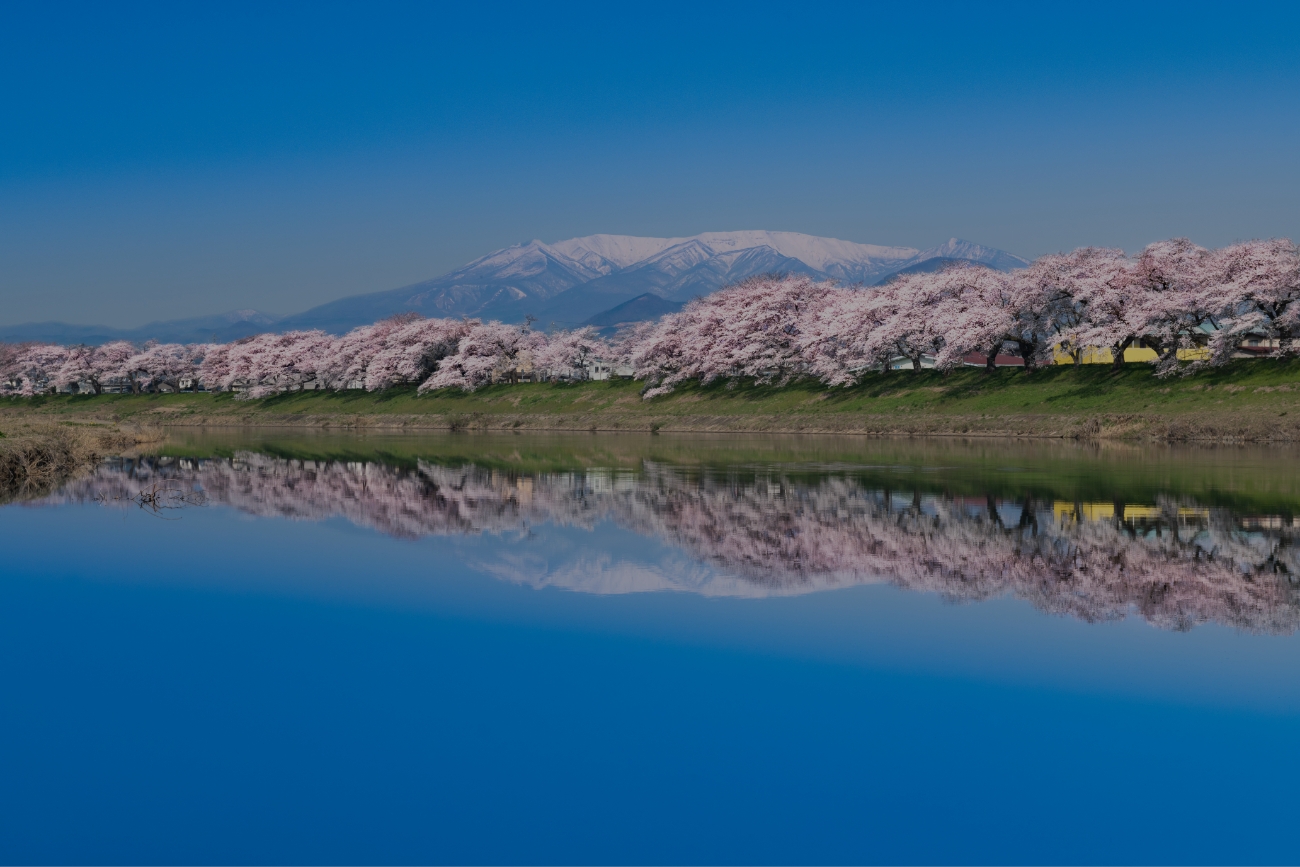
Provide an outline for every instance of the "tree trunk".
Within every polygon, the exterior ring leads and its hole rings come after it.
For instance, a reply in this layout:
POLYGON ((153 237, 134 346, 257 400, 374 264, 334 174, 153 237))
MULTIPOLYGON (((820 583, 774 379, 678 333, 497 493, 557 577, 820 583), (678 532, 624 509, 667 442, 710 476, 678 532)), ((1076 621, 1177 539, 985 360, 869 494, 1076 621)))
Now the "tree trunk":
POLYGON ((1178 348, 1178 343, 1176 339, 1172 341, 1166 346, 1154 341, 1150 341, 1144 340, 1139 344, 1156 352, 1158 361, 1162 363, 1168 360, 1173 356, 1176 360, 1176 355, 1178 348))
POLYGON ((996 369, 996 360, 997 348, 993 348, 988 354, 986 358, 985 373, 993 373, 996 369))
POLYGON ((1018 349, 1022 358, 1026 373, 1031 372, 1035 369, 1033 361, 1034 352, 1032 344, 1020 340, 1016 341, 1018 349))
POLYGON ((1119 370, 1124 366, 1125 362, 1124 354, 1126 349, 1130 346, 1132 339, 1130 338, 1124 341, 1116 348, 1112 348, 1113 357, 1112 366, 1112 370, 1119 370))
POLYGON ((922 371, 921 354, 916 354, 911 357, 913 367, 913 371, 918 373, 922 371))

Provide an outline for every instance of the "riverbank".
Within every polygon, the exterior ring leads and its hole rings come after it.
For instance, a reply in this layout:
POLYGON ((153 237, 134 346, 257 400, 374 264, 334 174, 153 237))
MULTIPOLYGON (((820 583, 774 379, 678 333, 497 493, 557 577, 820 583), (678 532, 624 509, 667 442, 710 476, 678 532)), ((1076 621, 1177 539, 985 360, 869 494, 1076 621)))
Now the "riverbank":
POLYGON ((855 388, 831 389, 810 382, 781 387, 689 385, 648 402, 640 397, 642 383, 629 381, 495 385, 470 394, 452 391, 417 396, 413 387, 378 392, 302 392, 246 401, 230 394, 54 396, 0 400, 0 430, 10 420, 202 427, 262 426, 367 430, 752 432, 757 433, 836 433, 878 435, 1031 437, 1198 442, 1300 442, 1300 360, 1243 362, 1190 377, 1159 379, 1145 366, 1113 371, 1103 366, 1055 367, 1029 374, 1019 370, 894 373, 875 376, 855 388))
POLYGON ((88 470, 105 457, 121 454, 143 444, 160 442, 163 438, 160 432, 115 424, 52 423, 39 419, 25 423, 9 414, 0 433, 0 502, 32 496, 39 496, 80 472, 88 470))

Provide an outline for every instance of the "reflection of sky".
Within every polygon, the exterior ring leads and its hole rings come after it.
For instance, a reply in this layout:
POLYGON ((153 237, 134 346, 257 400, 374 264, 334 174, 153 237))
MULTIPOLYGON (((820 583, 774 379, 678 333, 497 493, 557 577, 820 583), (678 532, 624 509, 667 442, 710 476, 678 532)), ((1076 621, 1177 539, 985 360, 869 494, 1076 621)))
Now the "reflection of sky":
POLYGON ((1161 628, 1183 630, 1211 622, 1259 633, 1291 634, 1300 626, 1300 562, 1293 518, 1202 506, 1176 491, 1146 490, 1146 503, 1037 496, 1004 488, 1002 498, 897 487, 897 478, 875 488, 850 475, 769 467, 695 475, 647 460, 639 473, 599 469, 527 474, 480 466, 421 462, 403 467, 355 461, 295 461, 242 451, 231 460, 149 459, 108 463, 45 501, 130 506, 139 491, 163 492, 164 499, 200 489, 205 500, 255 516, 320 521, 338 517, 401 539, 486 534, 533 541, 524 549, 494 544, 475 560, 479 570, 518 584, 601 594, 675 590, 714 596, 794 595, 887 580, 910 590, 970 601, 1009 596, 1030 601, 1038 609, 1098 623, 1138 615, 1161 628), (611 542, 616 527, 671 545, 680 556, 650 562, 630 560, 622 550, 639 546, 634 536, 611 542), (557 530, 572 527, 592 531, 601 531, 573 536, 557 530))
POLYGON ((878 584, 786 598, 721 598, 682 593, 587 595, 483 578, 507 568, 545 572, 596 565, 625 577, 703 569, 672 547, 604 522, 592 530, 539 525, 524 533, 398 540, 347 523, 256 520, 224 508, 191 509, 166 522, 137 511, 83 506, 0 509, 0 531, 8 551, 0 595, 0 686, 7 698, 0 720, 0 830, 8 860, 251 861, 1218 861, 1295 860, 1288 822, 1300 677, 1295 638, 1251 635, 1211 625, 1180 634, 1134 620, 1093 625, 1043 614, 1013 599, 964 606, 878 584))

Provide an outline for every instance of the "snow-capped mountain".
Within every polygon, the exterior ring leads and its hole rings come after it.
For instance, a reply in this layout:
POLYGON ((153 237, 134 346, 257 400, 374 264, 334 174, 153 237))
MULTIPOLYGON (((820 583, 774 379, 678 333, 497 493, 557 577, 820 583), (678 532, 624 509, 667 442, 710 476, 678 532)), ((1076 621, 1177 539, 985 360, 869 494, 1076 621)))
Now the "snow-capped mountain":
POLYGON ((134 329, 104 328, 49 322, 0 327, 0 342, 42 341, 100 343, 118 339, 193 342, 236 339, 259 332, 314 328, 340 333, 408 310, 428 316, 471 316, 517 322, 531 315, 543 326, 571 327, 589 320, 603 322, 619 308, 611 321, 626 322, 628 316, 653 316, 748 277, 770 273, 793 273, 850 284, 874 285, 901 271, 936 270, 951 261, 970 261, 1005 270, 1026 266, 1027 261, 1006 252, 956 239, 926 250, 863 244, 790 232, 745 231, 702 234, 687 238, 652 238, 616 235, 592 235, 549 244, 536 240, 495 251, 441 277, 398 289, 343 298, 288 317, 277 318, 253 311, 154 323, 134 329))
POLYGON ((963 260, 978 263, 999 270, 1007 271, 1025 267, 1029 264, 1028 260, 997 249, 953 238, 941 245, 924 250, 917 254, 915 264, 935 259, 963 260))
POLYGON ((549 244, 536 240, 495 251, 443 276, 403 288, 341 299, 284 319, 279 328, 322 328, 336 333, 410 309, 428 316, 471 316, 517 321, 531 315, 545 325, 571 326, 648 292, 672 302, 682 302, 754 275, 769 273, 798 273, 848 284, 874 285, 894 274, 932 260, 965 260, 1004 270, 1027 266, 1028 262, 1007 252, 956 239, 926 250, 863 244, 790 232, 743 231, 701 234, 690 238, 649 238, 613 235, 592 235, 549 244))

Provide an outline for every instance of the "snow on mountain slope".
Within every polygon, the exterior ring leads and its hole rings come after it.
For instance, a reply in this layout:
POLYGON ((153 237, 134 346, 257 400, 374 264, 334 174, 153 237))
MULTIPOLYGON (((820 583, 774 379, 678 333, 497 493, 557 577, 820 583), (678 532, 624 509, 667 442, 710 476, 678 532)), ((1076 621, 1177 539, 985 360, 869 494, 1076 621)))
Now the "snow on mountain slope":
POLYGON ((238 338, 263 331, 317 328, 337 333, 410 310, 428 316, 470 316, 517 322, 534 315, 545 325, 572 326, 650 291, 666 301, 683 302, 752 276, 773 272, 805 274, 846 284, 875 285, 904 270, 930 270, 950 261, 972 261, 1005 271, 1026 266, 1029 262, 1004 251, 956 239, 928 249, 863 244, 790 232, 753 230, 733 232, 711 232, 683 238, 657 238, 600 234, 547 243, 535 240, 496 250, 440 277, 396 289, 347 297, 280 319, 250 311, 149 325, 130 330, 50 323, 31 323, 3 328, 0 341, 42 340, 97 343, 115 339, 195 341, 238 338))
POLYGON ((718 255, 716 249, 697 239, 690 239, 682 243, 672 246, 657 254, 631 266, 628 271, 654 270, 670 278, 681 274, 718 255))
POLYGON ((583 281, 592 279, 609 272, 580 261, 549 245, 537 240, 525 244, 515 245, 486 255, 432 282, 468 282, 481 283, 504 282, 537 277, 548 271, 555 273, 560 281, 571 280, 583 281))
POLYGON ((766 246, 791 259, 797 259, 817 270, 826 271, 829 265, 864 265, 908 259, 920 252, 913 248, 877 246, 790 232, 744 231, 725 233, 703 233, 695 238, 721 252, 766 246))
POLYGON ((594 256, 604 260, 616 269, 621 269, 645 260, 688 239, 670 239, 601 234, 555 242, 552 249, 581 262, 588 256, 594 256))
POLYGON ((582 260, 584 254, 594 254, 622 268, 643 262, 672 247, 695 241, 719 253, 763 246, 769 247, 786 257, 800 260, 818 270, 825 271, 830 264, 870 265, 911 259, 921 252, 915 248, 871 245, 813 236, 800 233, 753 230, 733 232, 711 232, 689 237, 667 239, 612 235, 595 235, 555 242, 551 248, 576 260, 582 260))
POLYGON ((699 264, 666 286, 665 297, 685 301, 697 296, 706 295, 723 287, 760 274, 780 273, 791 274, 796 273, 816 277, 823 276, 819 271, 800 259, 788 256, 769 246, 763 245, 743 248, 718 254, 699 264))
POLYGON ((937 258, 972 261, 1000 270, 1011 270, 1026 267, 1031 263, 1027 260, 1004 251, 965 241, 956 238, 952 238, 943 244, 920 252, 915 258, 916 262, 937 258))
POLYGON ((497 250, 443 276, 399 289, 347 298, 284 319, 281 328, 317 327, 335 332, 409 310, 432 316, 472 316, 520 322, 528 314, 558 325, 574 324, 649 291, 671 300, 684 301, 753 275, 773 272, 802 273, 847 284, 872 285, 901 270, 933 258, 970 260, 1004 269, 1023 267, 1025 260, 999 250, 954 239, 929 250, 864 244, 791 232, 756 231, 712 232, 685 238, 656 238, 598 234, 548 244, 537 240, 497 250))

